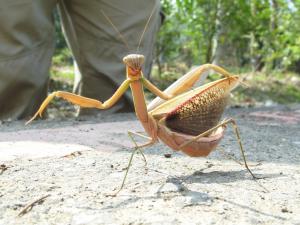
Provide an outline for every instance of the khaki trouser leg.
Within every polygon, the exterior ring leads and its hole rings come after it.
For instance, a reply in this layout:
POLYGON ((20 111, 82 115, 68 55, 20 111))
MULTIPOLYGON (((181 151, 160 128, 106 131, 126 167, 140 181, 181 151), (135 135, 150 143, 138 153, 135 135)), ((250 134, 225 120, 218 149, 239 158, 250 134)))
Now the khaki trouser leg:
POLYGON ((48 73, 54 48, 54 30, 52 18, 52 12, 57 0, 38 1, 0 0, 0 93, 0 119, 20 119, 26 117, 32 116, 46 96, 47 90, 48 73))
MULTIPOLYGON (((75 91, 83 96, 94 98, 103 101, 110 97, 126 77, 125 67, 121 59, 129 53, 136 53, 137 46, 144 27, 149 17, 153 7, 156 5, 156 9, 150 22, 141 45, 139 53, 144 54, 146 58, 144 71, 146 76, 150 74, 155 37, 160 25, 161 20, 159 13, 159 0, 113 0, 107 1, 83 0, 65 0, 60 2, 60 10, 65 32, 68 38, 68 43, 72 50, 79 68, 75 82, 75 91), (130 52, 110 23, 106 20, 101 11, 105 12, 127 41, 131 50, 130 52)), ((130 92, 120 102, 110 110, 113 112, 133 110, 130 92)), ((81 110, 80 114, 86 114, 96 112, 90 109, 81 110)))

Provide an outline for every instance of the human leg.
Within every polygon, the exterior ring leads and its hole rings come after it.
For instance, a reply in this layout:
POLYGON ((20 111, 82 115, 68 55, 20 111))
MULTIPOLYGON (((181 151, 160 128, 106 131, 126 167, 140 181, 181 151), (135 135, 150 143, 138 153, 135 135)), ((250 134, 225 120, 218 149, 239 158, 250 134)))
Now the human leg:
MULTIPOLYGON (((130 52, 120 38, 115 30, 102 13, 102 11, 107 15, 127 41, 130 48, 136 50, 139 42, 139 38, 150 15, 153 6, 156 5, 155 12, 150 22, 144 38, 141 44, 140 53, 145 55, 146 61, 144 70, 146 75, 150 73, 155 36, 160 25, 159 6, 159 0, 148 1, 132 0, 123 1, 119 0, 105 1, 106 2, 96 1, 64 0, 60 6, 60 10, 64 26, 65 33, 67 34, 69 44, 75 57, 80 73, 77 73, 75 85, 75 92, 81 95, 103 101, 110 97, 125 78, 126 74, 122 59, 127 54, 137 52, 130 52)), ((121 100, 119 105, 112 108, 112 112, 121 111, 133 111, 131 96, 129 94, 121 100)), ((81 115, 92 111, 86 110, 81 109, 81 115)))
POLYGON ((33 115, 47 94, 47 89, 49 69, 51 63, 51 59, 54 49, 54 28, 52 16, 52 12, 57 0, 45 1, 21 1, 11 0, 9 1, 2 1, 0 7, 0 28, 1 32, 0 37, 0 119, 21 119, 33 115))

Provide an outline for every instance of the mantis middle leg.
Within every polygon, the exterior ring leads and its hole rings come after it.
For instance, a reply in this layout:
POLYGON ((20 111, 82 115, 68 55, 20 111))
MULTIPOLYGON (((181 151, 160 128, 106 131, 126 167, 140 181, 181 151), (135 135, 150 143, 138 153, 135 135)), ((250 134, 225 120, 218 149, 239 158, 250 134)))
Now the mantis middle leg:
POLYGON ((135 146, 133 151, 128 162, 127 168, 120 187, 115 193, 110 195, 111 196, 116 196, 123 188, 125 184, 126 179, 130 168, 131 167, 134 155, 138 152, 140 152, 144 160, 146 168, 147 166, 147 162, 144 154, 141 149, 141 148, 153 145, 156 141, 155 139, 138 133, 130 131, 128 131, 128 135, 131 139, 135 146), (135 140, 133 136, 134 135, 138 135, 136 136, 142 137, 149 140, 150 141, 142 145, 138 145, 135 140))

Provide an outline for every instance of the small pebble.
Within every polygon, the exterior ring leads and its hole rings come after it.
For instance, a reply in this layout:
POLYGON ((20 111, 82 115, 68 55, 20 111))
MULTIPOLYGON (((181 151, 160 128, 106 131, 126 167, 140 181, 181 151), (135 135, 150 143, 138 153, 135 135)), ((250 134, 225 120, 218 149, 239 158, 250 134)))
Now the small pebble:
POLYGON ((171 158, 172 154, 168 153, 165 153, 164 156, 166 158, 171 158))
POLYGON ((287 209, 288 208, 283 208, 282 207, 281 212, 286 213, 290 213, 292 212, 287 209))

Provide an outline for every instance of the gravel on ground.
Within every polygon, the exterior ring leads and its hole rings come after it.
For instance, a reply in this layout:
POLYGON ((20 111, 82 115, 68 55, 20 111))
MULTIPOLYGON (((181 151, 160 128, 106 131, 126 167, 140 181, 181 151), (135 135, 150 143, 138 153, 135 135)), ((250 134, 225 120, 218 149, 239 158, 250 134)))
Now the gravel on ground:
POLYGON ((225 137, 218 148, 206 158, 192 158, 179 153, 175 153, 162 143, 143 149, 147 160, 147 168, 140 154, 135 157, 124 188, 115 198, 109 195, 119 188, 126 169, 133 145, 127 135, 127 130, 144 131, 133 114, 120 114, 87 118, 43 120, 36 121, 25 127, 23 121, 0 123, 0 225, 21 224, 70 224, 74 225, 93 224, 247 224, 300 224, 300 105, 260 108, 241 108, 229 109, 226 116, 235 118, 239 126, 248 161, 251 169, 256 176, 263 178, 255 181, 243 166, 223 156, 218 149, 223 149, 229 154, 241 160, 237 143, 232 128, 228 127, 225 137), (18 214, 27 207, 22 214, 18 214))

